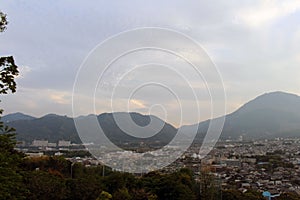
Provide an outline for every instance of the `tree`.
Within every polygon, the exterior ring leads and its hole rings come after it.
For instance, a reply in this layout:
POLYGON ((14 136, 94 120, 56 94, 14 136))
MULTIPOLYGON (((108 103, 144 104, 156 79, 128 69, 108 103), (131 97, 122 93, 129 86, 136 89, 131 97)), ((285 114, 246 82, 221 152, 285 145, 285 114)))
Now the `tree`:
POLYGON ((131 197, 127 189, 128 188, 122 188, 120 189, 119 189, 115 192, 113 194, 113 199, 118 200, 130 200, 131 198, 131 197))
MULTIPOLYGON (((262 196, 262 193, 256 191, 250 190, 244 193, 243 193, 238 190, 223 190, 222 195, 222 199, 225 200, 237 200, 241 199, 254 200, 262 200, 266 199, 262 196)), ((289 199, 288 197, 287 199, 289 199)))
POLYGON ((26 191, 23 186, 23 180, 21 171, 20 167, 21 161, 22 163, 23 154, 13 149, 16 143, 13 134, 1 134, 0 137, 0 199, 23 199, 24 194, 26 191))
POLYGON ((108 200, 112 199, 112 195, 109 193, 105 191, 102 191, 98 198, 96 199, 99 200, 108 200))
POLYGON ((276 197, 276 200, 287 200, 285 199, 292 200, 300 200, 300 199, 299 195, 298 195, 294 193, 284 193, 282 194, 278 197, 276 197))
POLYGON ((66 184, 69 192, 68 197, 67 199, 78 200, 83 200, 96 199, 103 190, 102 184, 100 180, 94 176, 85 176, 87 177, 81 176, 83 177, 76 177, 72 179, 68 179, 66 184))
MULTIPOLYGON (((16 92, 16 83, 14 79, 18 74, 19 73, 17 65, 16 65, 13 57, 11 56, 7 56, 5 57, 0 57, 0 94, 7 94, 10 90, 12 93, 16 92)), ((6 18, 6 15, 4 14, 0 11, 0 33, 4 31, 8 22, 6 18)))
POLYGON ((26 186, 30 192, 29 192, 26 199, 34 200, 45 199, 58 199, 65 199, 67 195, 66 186, 65 180, 61 177, 47 172, 41 171, 33 171, 27 173, 25 179, 26 186))
MULTIPOLYGON (((18 67, 15 63, 14 58, 11 56, 3 56, 5 57, 0 57, 0 94, 7 94, 10 92, 15 93, 16 91, 16 86, 15 77, 19 74, 18 67)), ((5 14, 0 11, 0 33, 4 31, 5 30, 8 23, 7 19, 5 14)), ((3 125, 2 121, 0 124, 0 129, 1 133, 6 133, 11 132, 15 129, 11 129, 3 125)), ((0 111, 0 115, 1 115, 3 111, 1 108, 0 111)))
POLYGON ((222 192, 222 199, 225 200, 235 200, 242 199, 242 193, 240 191, 236 190, 225 190, 223 191, 222 192))
POLYGON ((218 199, 221 197, 221 189, 220 180, 216 176, 211 173, 210 174, 210 169, 206 168, 202 169, 201 168, 200 183, 200 188, 201 198, 209 200, 218 199))
POLYGON ((6 18, 6 14, 5 14, 0 11, 0 32, 3 32, 5 30, 8 23, 6 18))
POLYGON ((152 186, 152 187, 159 200, 183 200, 187 199, 191 200, 196 199, 196 196, 194 191, 193 190, 193 182, 192 180, 193 178, 188 171, 184 170, 180 171, 172 174, 162 175, 162 176, 159 180, 154 182, 156 184, 152 186))
MULTIPOLYGON (((8 56, 4 57, 0 57, 0 94, 8 94, 8 92, 12 92, 12 93, 16 92, 16 85, 15 78, 18 74, 19 73, 17 65, 16 65, 13 57, 11 56, 8 56)), ((4 31, 8 22, 6 18, 6 15, 4 14, 0 11, 0 33, 4 31)), ((11 132, 15 129, 11 129, 5 126, 4 126, 3 122, 0 122, 0 129, 1 133, 6 133, 11 132)), ((1 115, 3 111, 1 108, 0 111, 0 115, 1 115)))
MULTIPOLYGON (((21 170, 20 169, 20 164, 24 155, 14 149, 16 144, 15 135, 14 129, 6 126, 3 122, 0 122, 0 199, 23 199, 24 197, 25 190, 23 186, 21 170)), ((18 74, 18 70, 16 65, 12 56, 5 57, 0 57, 0 94, 8 94, 9 92, 16 93, 16 83, 14 79, 18 74)), ((6 28, 7 23, 6 15, 0 11, 0 32, 3 32, 6 28)), ((3 111, 4 110, 0 109, 0 117, 3 111)))

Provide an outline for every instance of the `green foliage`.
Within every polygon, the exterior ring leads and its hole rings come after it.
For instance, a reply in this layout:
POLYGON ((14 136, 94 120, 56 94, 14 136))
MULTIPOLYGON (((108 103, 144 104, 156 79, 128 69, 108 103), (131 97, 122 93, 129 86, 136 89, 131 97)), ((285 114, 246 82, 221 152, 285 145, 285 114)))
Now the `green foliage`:
POLYGON ((23 195, 26 191, 23 186, 23 180, 20 167, 21 162, 24 155, 13 149, 16 143, 14 134, 0 134, 0 199, 22 199, 23 195))
POLYGON ((5 30, 8 23, 7 19, 6 18, 6 14, 5 14, 0 11, 0 32, 3 32, 5 30))
POLYGON ((95 200, 108 200, 112 198, 112 195, 105 191, 102 191, 98 198, 95 200))
POLYGON ((222 199, 225 200, 237 200, 242 199, 242 193, 237 190, 226 190, 222 192, 222 199))
POLYGON ((17 76, 19 72, 16 65, 13 57, 12 56, 8 56, 6 57, 0 57, 0 94, 7 94, 10 90, 12 93, 16 92, 16 83, 14 80, 15 76, 17 76))
POLYGON ((24 155, 14 149, 16 142, 15 138, 14 129, 8 127, 3 125, 3 123, 0 123, 0 199, 23 199, 23 195, 27 192, 26 191, 23 186, 23 180, 22 173, 20 167, 24 155))
POLYGON ((65 180, 61 177, 55 174, 42 171, 33 171, 31 172, 26 174, 25 179, 25 185, 30 192, 29 193, 26 199, 34 200, 47 199, 65 199, 66 197, 66 185, 65 180))
MULTIPOLYGON (((0 94, 7 94, 10 90, 12 93, 16 92, 16 83, 14 79, 18 74, 19 72, 17 68, 18 68, 14 61, 14 59, 12 56, 9 56, 5 57, 0 57, 0 94)), ((6 19, 6 15, 4 14, 0 11, 0 32, 3 32, 6 28, 6 26, 8 23, 6 19)))
POLYGON ((70 163, 61 157, 42 157, 40 158, 28 158, 23 161, 23 168, 26 172, 25 175, 25 185, 29 192, 26 199, 79 199, 103 199, 106 193, 111 194, 112 199, 144 200, 173 199, 177 200, 186 199, 196 199, 198 187, 193 178, 193 174, 190 170, 184 169, 172 174, 161 174, 157 172, 152 172, 142 177, 136 177, 128 173, 115 172, 109 171, 103 178, 102 171, 102 166, 89 167, 85 167, 79 164, 73 165, 73 170, 74 176, 71 178, 66 171, 70 170, 70 163), (51 195, 45 195, 51 191, 51 195), (34 170, 38 168, 38 171, 34 170))
POLYGON ((251 190, 244 193, 241 192, 237 190, 225 190, 223 191, 222 192, 222 199, 225 200, 238 200, 242 199, 253 200, 265 200, 265 199, 260 192, 253 191, 251 190))
POLYGON ((191 171, 187 170, 182 170, 176 173, 163 175, 156 172, 149 173, 143 177, 139 178, 127 173, 111 172, 105 177, 102 176, 102 167, 84 167, 80 165, 74 165, 76 175, 72 178, 61 176, 60 174, 64 175, 64 167, 54 167, 55 165, 59 165, 59 162, 50 161, 58 158, 43 158, 37 159, 35 158, 33 162, 28 159, 24 160, 27 164, 26 185, 31 194, 26 197, 29 199, 79 199, 99 199, 104 198, 103 190, 112 196, 112 199, 148 200, 167 199, 196 199, 195 183, 191 171), (51 197, 46 197, 44 193, 52 192, 51 197), (34 163, 33 168, 28 168, 29 163, 34 163), (34 167, 38 167, 40 171, 34 171, 34 167), (57 171, 51 170, 45 166, 58 170, 57 171), (34 182, 30 182, 33 177, 34 182), (37 163, 42 165, 40 166, 36 165, 37 163), (59 187, 56 187, 58 183, 59 187))
POLYGON ((142 179, 143 185, 145 187, 146 191, 149 191, 157 196, 157 199, 162 199, 166 200, 170 199, 177 200, 191 199, 196 199, 197 195, 196 188, 197 188, 192 175, 191 171, 185 169, 172 174, 162 175, 158 173, 154 172, 150 173, 147 175, 142 179))
POLYGON ((71 162, 66 160, 63 157, 57 156, 48 157, 44 156, 46 157, 31 158, 27 158, 23 160, 22 165, 23 169, 26 170, 30 171, 34 170, 38 168, 39 170, 46 171, 50 172, 50 171, 54 173, 55 172, 61 176, 64 177, 69 177, 71 176, 70 171, 71 166, 71 162))
MULTIPOLYGON (((16 144, 14 129, 7 126, 0 122, 0 199, 24 199, 24 195, 26 192, 25 187, 23 187, 23 179, 22 172, 20 168, 20 164, 24 155, 16 151, 14 148, 16 144)), ((15 93, 16 89, 16 83, 14 79, 18 74, 18 70, 16 65, 12 56, 6 57, 0 57, 0 94, 6 94, 9 92, 15 93)), ((7 23, 6 15, 0 12, 0 32, 3 32, 6 28, 7 23)), ((0 108, 0 115, 2 114, 3 110, 0 108)))
POLYGON ((132 199, 131 196, 128 191, 127 188, 120 188, 122 189, 118 189, 115 193, 114 191, 113 198, 115 200, 130 200, 132 199))
MULTIPOLYGON (((18 74, 19 72, 12 56, 8 56, 6 57, 0 57, 0 94, 7 94, 8 92, 12 92, 12 93, 16 92, 16 83, 14 79, 18 74)), ((7 145, 6 148, 13 148, 15 144, 15 140, 14 136, 9 133, 15 132, 14 131, 14 129, 6 126, 1 121, 0 124, 0 130, 1 138, 3 134, 8 134, 7 136, 3 136, 1 145, 3 148, 3 145, 7 145)), ((7 15, 3 14, 0 10, 0 32, 3 32, 6 28, 7 23, 6 16, 7 15)), ((4 110, 0 109, 0 117, 1 115, 3 111, 4 110)))
MULTIPOLYGON (((35 139, 46 139, 50 142, 55 142, 59 140, 69 140, 73 143, 82 143, 76 131, 74 120, 70 117, 54 115, 46 115, 46 116, 39 118, 35 120, 14 121, 7 124, 14 127, 21 133, 18 133, 18 139, 27 142, 31 142, 35 139)), ((80 154, 80 157, 85 154, 78 152, 80 154)))
POLYGON ((300 196, 294 193, 284 193, 282 194, 278 197, 276 197, 276 200, 300 200, 300 196))
POLYGON ((78 178, 69 179, 66 181, 67 191, 68 189, 67 194, 68 198, 66 199, 75 200, 86 200, 99 198, 99 195, 103 189, 104 188, 101 179, 96 175, 94 176, 90 176, 78 178))
POLYGON ((200 184, 200 188, 201 198, 209 200, 220 199, 221 195, 221 189, 219 180, 217 180, 215 176, 210 173, 206 171, 202 171, 201 173, 200 180, 201 178, 200 184))
POLYGON ((156 200, 158 199, 157 195, 150 192, 146 192, 145 189, 141 188, 142 189, 133 189, 131 193, 132 199, 133 200, 156 200))
POLYGON ((126 173, 114 172, 105 177, 104 176, 103 183, 104 183, 106 187, 106 191, 107 191, 113 194, 115 192, 119 190, 119 189, 126 188, 130 189, 135 188, 136 183, 136 179, 135 178, 132 174, 126 173))
POLYGON ((268 172, 272 172, 275 168, 280 167, 289 168, 293 168, 294 166, 293 164, 285 161, 282 158, 278 153, 276 153, 260 156, 255 156, 255 157, 257 160, 257 162, 266 162, 266 164, 257 165, 258 168, 265 168, 268 172))
POLYGON ((252 200, 265 200, 265 199, 262 195, 262 193, 256 191, 250 190, 246 191, 248 192, 243 193, 242 197, 243 199, 252 200))

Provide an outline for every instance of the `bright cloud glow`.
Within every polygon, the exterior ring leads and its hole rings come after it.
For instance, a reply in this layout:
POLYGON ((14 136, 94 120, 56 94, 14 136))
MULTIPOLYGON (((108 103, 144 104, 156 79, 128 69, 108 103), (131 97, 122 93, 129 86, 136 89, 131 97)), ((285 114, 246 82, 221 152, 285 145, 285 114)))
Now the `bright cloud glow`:
POLYGON ((276 0, 261 0, 263 1, 258 1, 258 5, 252 6, 248 8, 242 9, 242 10, 238 12, 237 19, 235 20, 239 21, 240 20, 248 25, 255 27, 266 25, 266 24, 274 22, 281 17, 292 14, 296 12, 300 9, 300 1, 290 0, 284 1, 276 0))

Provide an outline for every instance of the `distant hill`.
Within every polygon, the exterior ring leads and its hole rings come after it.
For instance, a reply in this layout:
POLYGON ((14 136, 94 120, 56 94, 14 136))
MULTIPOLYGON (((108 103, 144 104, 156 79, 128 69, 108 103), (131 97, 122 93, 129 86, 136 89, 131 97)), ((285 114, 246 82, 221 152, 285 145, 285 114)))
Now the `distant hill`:
MULTIPOLYGON (((300 97, 296 95, 282 92, 274 92, 270 93, 266 93, 250 101, 234 112, 226 116, 224 127, 221 136, 222 139, 235 138, 242 136, 246 139, 271 138, 280 137, 289 137, 300 136, 300 97)), ((207 130, 210 120, 199 123, 198 138, 203 138, 207 130)), ((186 129, 188 133, 189 127, 187 125, 186 129)))
POLYGON ((2 121, 6 123, 14 121, 23 120, 31 120, 36 118, 19 112, 16 113, 14 113, 6 115, 5 116, 1 118, 1 122, 2 121))
POLYGON ((61 116, 53 114, 49 114, 42 117, 29 120, 17 120, 6 123, 7 125, 16 129, 17 133, 17 139, 23 141, 30 142, 36 139, 46 139, 50 142, 56 142, 59 140, 70 140, 73 142, 80 143, 80 140, 75 128, 74 124, 73 119, 65 116, 61 116))
MULTIPOLYGON (((8 125, 15 128, 17 132, 17 139, 22 141, 31 142, 35 139, 45 139, 51 142, 56 142, 59 140, 69 140, 75 143, 82 143, 77 133, 73 119, 69 117, 52 114, 47 115, 42 117, 29 120, 17 120, 5 123, 8 125)), ((151 137, 143 138, 135 137, 134 135, 126 134, 127 132, 132 133, 136 132, 133 127, 127 127, 125 122, 125 132, 119 128, 114 119, 112 113, 103 113, 105 114, 98 115, 97 118, 106 136, 115 144, 134 143, 139 143, 143 142, 148 143, 152 143, 159 142, 160 145, 166 144, 175 136, 177 129, 171 125, 152 115, 152 120, 156 121, 156 124, 163 124, 162 129, 156 134, 151 137)), ((114 113, 115 116, 121 117, 124 123, 129 116, 137 124, 146 128, 150 121, 150 116, 137 113, 118 113, 114 113)), ((152 134, 154 126, 145 129, 139 133, 144 134, 152 134)), ((82 116, 76 119, 83 120, 89 120, 90 115, 88 116, 82 116)), ((90 142, 94 142, 92 137, 90 142)), ((91 129, 91 126, 86 128, 91 129)))
MULTIPOLYGON (((296 95, 282 92, 274 92, 261 95, 247 103, 234 112, 226 116, 226 118, 221 138, 226 139, 230 138, 234 139, 242 136, 246 139, 251 139, 300 136, 300 97, 296 95)), ((121 126, 127 130, 120 129, 115 120, 112 113, 104 113, 96 116, 106 136, 115 144, 122 143, 154 143, 167 144, 175 135, 178 130, 171 125, 154 116, 144 115, 137 113, 114 113, 114 116, 118 116, 124 124, 121 126), (148 127, 151 117, 155 121, 157 125, 163 125, 160 131, 156 134, 150 137, 145 137, 155 130, 156 126, 148 127), (147 127, 141 131, 127 122, 128 116, 137 124, 142 127, 147 127), (136 134, 130 134, 136 132, 136 134)), ((80 143, 81 141, 77 133, 73 119, 69 117, 52 114, 47 115, 40 118, 36 118, 20 113, 7 115, 2 118, 9 126, 16 128, 18 134, 16 139, 30 142, 35 139, 46 139, 53 143, 59 140, 70 140, 76 143, 80 143)), ((194 125, 181 127, 185 133, 186 137, 190 137, 190 130, 194 127, 199 125, 198 132, 196 137, 200 142, 205 135, 210 121, 209 120, 194 125)), ((82 120, 87 122, 86 130, 88 133, 91 129, 88 122, 93 115, 77 117, 76 120, 82 120)), ((85 142, 93 139, 87 137, 85 142)))
POLYGON ((123 142, 132 143, 138 143, 142 142, 149 143, 157 143, 165 145, 169 143, 177 133, 177 129, 171 125, 154 116, 144 115, 137 113, 130 113, 128 117, 128 113, 105 113, 98 116, 98 120, 104 132, 109 138, 113 142, 117 144, 119 140, 122 144, 123 142), (115 121, 113 115, 117 115, 120 119, 122 123, 121 126, 126 129, 122 131, 118 125, 115 121), (144 128, 139 131, 138 128, 130 126, 127 120, 131 120, 139 126, 144 128), (156 128, 161 125, 162 126, 157 133, 152 136, 153 132, 157 132, 156 128), (151 119, 153 124, 154 125, 148 126, 151 119), (126 134, 126 132, 130 134, 126 134))

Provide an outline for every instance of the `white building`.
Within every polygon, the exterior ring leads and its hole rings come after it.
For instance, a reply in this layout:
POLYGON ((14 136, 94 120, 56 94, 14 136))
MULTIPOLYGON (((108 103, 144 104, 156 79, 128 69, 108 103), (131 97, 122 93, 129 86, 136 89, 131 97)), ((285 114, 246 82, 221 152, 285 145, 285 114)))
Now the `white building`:
POLYGON ((66 147, 71 146, 71 141, 67 141, 61 140, 58 142, 58 146, 61 147, 66 147))
POLYGON ((32 146, 39 147, 47 147, 48 145, 48 140, 35 140, 32 142, 32 146))
POLYGON ((58 145, 55 143, 48 143, 48 147, 56 147, 58 145))

